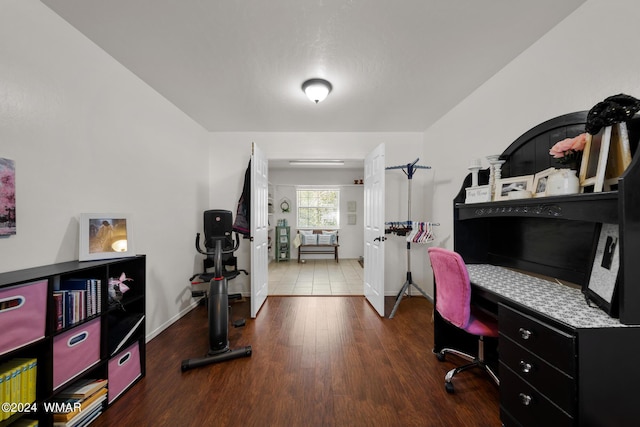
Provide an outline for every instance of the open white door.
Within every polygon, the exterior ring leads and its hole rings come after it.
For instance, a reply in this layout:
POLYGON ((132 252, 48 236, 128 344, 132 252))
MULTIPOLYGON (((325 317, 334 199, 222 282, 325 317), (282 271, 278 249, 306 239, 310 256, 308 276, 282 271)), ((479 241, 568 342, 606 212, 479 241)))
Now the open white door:
POLYGON ((365 158, 364 187, 364 284, 364 295, 380 316, 384 317, 384 260, 384 243, 385 237, 384 233, 385 197, 385 145, 381 144, 365 158))
POLYGON ((251 317, 255 318, 258 312, 268 295, 268 161, 265 155, 256 144, 252 142, 251 171, 251 207, 250 220, 251 236, 251 317))

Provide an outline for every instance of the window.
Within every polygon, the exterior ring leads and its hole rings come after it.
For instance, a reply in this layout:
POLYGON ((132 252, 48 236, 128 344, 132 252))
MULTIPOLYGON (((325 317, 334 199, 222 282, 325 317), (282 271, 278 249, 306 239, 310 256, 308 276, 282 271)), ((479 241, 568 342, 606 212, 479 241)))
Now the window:
POLYGON ((298 228, 316 228, 335 229, 339 228, 339 219, 340 215, 339 208, 339 199, 340 191, 337 189, 297 189, 297 224, 298 228))

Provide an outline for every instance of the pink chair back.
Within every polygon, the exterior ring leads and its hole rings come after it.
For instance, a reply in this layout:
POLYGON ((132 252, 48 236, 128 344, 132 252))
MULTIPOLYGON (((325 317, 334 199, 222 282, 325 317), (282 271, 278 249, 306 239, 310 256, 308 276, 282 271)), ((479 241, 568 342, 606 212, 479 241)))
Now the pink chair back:
POLYGON ((435 278, 436 300, 436 309, 445 320, 460 328, 465 329, 469 323, 470 315, 470 305, 471 289, 469 277, 467 269, 463 259, 458 253, 438 247, 429 247, 428 251, 435 278))

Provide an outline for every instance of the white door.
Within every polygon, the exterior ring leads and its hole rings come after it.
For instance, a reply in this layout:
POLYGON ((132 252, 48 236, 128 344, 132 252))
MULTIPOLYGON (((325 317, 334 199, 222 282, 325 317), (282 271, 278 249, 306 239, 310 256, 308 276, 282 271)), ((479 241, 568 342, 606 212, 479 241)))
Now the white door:
POLYGON ((252 142, 251 171, 251 211, 250 215, 251 241, 251 317, 255 318, 258 312, 268 295, 268 161, 265 155, 256 144, 252 142))
POLYGON ((364 248, 364 295, 380 316, 384 317, 384 244, 385 236, 384 232, 385 198, 385 145, 381 144, 365 158, 364 187, 364 235, 365 239, 364 248))

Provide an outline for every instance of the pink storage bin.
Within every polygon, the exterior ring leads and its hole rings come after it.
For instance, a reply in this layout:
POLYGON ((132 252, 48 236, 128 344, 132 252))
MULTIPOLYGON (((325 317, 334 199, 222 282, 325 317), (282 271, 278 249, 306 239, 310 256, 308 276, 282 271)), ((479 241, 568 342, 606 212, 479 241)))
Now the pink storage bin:
POLYGON ((45 337, 47 290, 48 280, 40 281, 13 287, 0 289, 0 335, 0 355, 45 337))
POLYGON ((113 402, 116 398, 126 390, 137 378, 141 376, 141 368, 139 346, 137 342, 121 352, 108 362, 108 397, 109 403, 113 402))
POLYGON ((100 317, 54 337, 53 354, 53 388, 57 388, 78 374, 100 361, 100 317))

